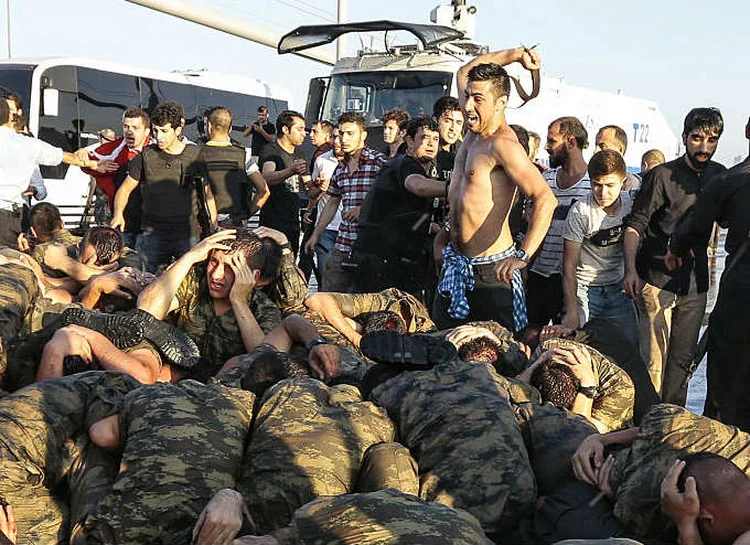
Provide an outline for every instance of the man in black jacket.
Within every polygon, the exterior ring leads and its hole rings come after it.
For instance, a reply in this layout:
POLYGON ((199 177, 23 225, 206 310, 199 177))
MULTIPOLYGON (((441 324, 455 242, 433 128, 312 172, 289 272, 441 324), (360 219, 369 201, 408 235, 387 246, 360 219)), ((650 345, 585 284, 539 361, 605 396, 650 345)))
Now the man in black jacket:
POLYGON ((649 362, 649 373, 656 389, 664 402, 684 406, 687 394, 686 376, 705 311, 708 286, 708 269, 706 247, 703 243, 694 245, 680 267, 669 270, 665 262, 669 240, 677 226, 691 209, 710 178, 725 169, 722 165, 711 161, 723 130, 723 120, 718 108, 695 108, 686 115, 682 137, 687 152, 681 157, 658 166, 647 173, 630 215, 623 220, 626 227, 624 243, 625 271, 623 286, 628 296, 639 301, 641 308, 640 346, 644 360, 649 362))

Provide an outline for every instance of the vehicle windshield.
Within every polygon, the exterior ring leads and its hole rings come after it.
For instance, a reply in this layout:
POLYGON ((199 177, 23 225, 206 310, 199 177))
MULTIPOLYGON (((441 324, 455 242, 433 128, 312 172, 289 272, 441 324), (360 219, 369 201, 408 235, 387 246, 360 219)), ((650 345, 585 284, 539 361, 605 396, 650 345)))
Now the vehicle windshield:
POLYGON ((395 108, 401 108, 407 110, 411 116, 431 115, 434 102, 440 97, 450 92, 452 74, 448 72, 422 71, 404 72, 372 72, 341 74, 335 74, 331 78, 323 110, 323 118, 336 120, 342 112, 351 111, 363 114, 368 125, 376 125, 381 123, 380 119, 384 113, 395 108))
POLYGON ((5 65, 0 65, 0 86, 6 87, 20 95, 22 98, 24 112, 28 112, 31 89, 31 84, 32 74, 34 69, 33 65, 5 65))

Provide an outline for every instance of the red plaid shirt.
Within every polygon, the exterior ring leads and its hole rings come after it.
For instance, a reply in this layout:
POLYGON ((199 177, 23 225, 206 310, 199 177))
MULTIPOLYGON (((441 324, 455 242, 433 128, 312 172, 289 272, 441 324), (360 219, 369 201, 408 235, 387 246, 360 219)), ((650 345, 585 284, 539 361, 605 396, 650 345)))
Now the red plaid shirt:
MULTIPOLYGON (((351 209, 362 205, 380 170, 387 160, 386 155, 366 147, 360 153, 357 170, 349 173, 347 161, 341 161, 331 177, 329 188, 327 193, 332 196, 341 198, 341 209, 342 217, 351 209)), ((358 223, 342 219, 335 244, 336 249, 347 253, 351 251, 353 244, 357 238, 359 228, 358 223)))

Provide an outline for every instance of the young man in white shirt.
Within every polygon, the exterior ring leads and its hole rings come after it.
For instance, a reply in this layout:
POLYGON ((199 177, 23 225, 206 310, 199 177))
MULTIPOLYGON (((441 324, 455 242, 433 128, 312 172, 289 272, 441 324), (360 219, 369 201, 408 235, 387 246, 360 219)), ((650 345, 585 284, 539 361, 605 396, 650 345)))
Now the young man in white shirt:
POLYGON ((638 341, 637 320, 633 301, 625 296, 621 284, 624 274, 623 238, 624 234, 623 219, 632 209, 632 201, 629 193, 622 189, 627 176, 627 170, 621 155, 612 149, 597 152, 591 159, 588 166, 591 188, 591 193, 586 199, 576 202, 570 209, 563 234, 564 243, 563 262, 563 287, 566 311, 562 322, 563 326, 575 329, 593 317, 604 317, 612 319, 636 346, 638 341))

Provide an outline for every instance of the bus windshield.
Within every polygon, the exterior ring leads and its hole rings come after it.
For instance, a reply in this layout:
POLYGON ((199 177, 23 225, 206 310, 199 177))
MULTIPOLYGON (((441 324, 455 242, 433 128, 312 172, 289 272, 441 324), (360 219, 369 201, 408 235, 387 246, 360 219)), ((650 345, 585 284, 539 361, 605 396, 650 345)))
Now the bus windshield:
POLYGON ((342 112, 350 111, 363 114, 368 125, 379 124, 384 113, 395 108, 405 109, 413 117, 424 115, 431 115, 434 102, 440 97, 450 92, 452 74, 448 72, 424 71, 401 71, 399 72, 363 72, 332 75, 323 110, 323 119, 337 119, 342 112))
POLYGON ((35 67, 32 65, 8 65, 4 64, 0 66, 0 86, 6 87, 20 95, 22 99, 24 112, 28 112, 29 103, 31 92, 31 86, 32 74, 35 67))

